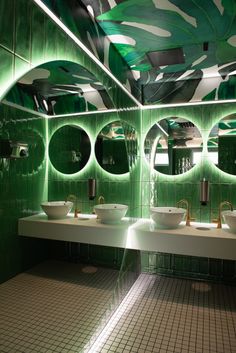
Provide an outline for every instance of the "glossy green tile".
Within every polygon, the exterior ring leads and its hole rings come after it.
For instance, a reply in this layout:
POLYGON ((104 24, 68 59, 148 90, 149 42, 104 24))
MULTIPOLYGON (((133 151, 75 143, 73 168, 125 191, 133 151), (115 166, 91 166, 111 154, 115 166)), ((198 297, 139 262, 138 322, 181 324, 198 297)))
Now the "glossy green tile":
POLYGON ((172 270, 172 256, 171 254, 159 253, 157 255, 157 270, 161 269, 172 270))
MULTIPOLYGON (((190 172, 186 175, 170 177, 153 172, 144 159, 142 148, 142 143, 149 128, 157 121, 169 116, 186 116, 201 129, 205 140, 208 136, 209 130, 220 117, 233 110, 233 105, 213 106, 168 108, 140 112, 124 111, 118 114, 100 114, 83 117, 72 117, 63 119, 64 123, 76 123, 87 128, 93 147, 98 133, 107 122, 122 118, 131 124, 135 125, 139 135, 139 146, 137 164, 127 176, 115 176, 105 172, 97 165, 94 155, 83 172, 70 177, 58 173, 47 160, 41 161, 38 154, 34 149, 28 160, 23 163, 12 161, 10 168, 5 168, 0 175, 0 185, 4 187, 0 194, 7 214, 11 209, 11 216, 6 217, 1 224, 5 237, 16 236, 17 230, 17 217, 39 211, 41 200, 48 197, 52 200, 64 199, 70 193, 77 195, 79 200, 79 207, 85 212, 90 212, 93 204, 88 201, 87 188, 87 179, 93 175, 97 180, 97 197, 101 194, 105 197, 106 202, 117 202, 129 204, 129 215, 134 216, 140 216, 142 211, 145 217, 149 217, 149 205, 175 205, 179 199, 186 198, 190 202, 193 216, 202 221, 208 221, 217 214, 217 206, 219 201, 223 199, 229 199, 236 204, 236 191, 235 180, 219 171, 205 159, 190 172), (210 202, 205 208, 199 205, 199 182, 202 177, 207 177, 210 182, 210 202), (47 162, 49 167, 46 175, 47 162)), ((38 7, 26 0, 16 0, 16 20, 14 16, 14 1, 1 0, 0 8, 6 15, 0 25, 0 30, 3 34, 0 38, 0 44, 16 49, 16 53, 27 60, 32 60, 34 65, 45 60, 52 60, 61 57, 80 62, 97 74, 99 78, 109 86, 114 95, 114 101, 119 105, 128 107, 130 102, 101 71, 63 34, 58 32, 58 28, 49 18, 44 16, 38 7), (13 44, 14 33, 13 26, 15 20, 15 46, 13 44)), ((148 272, 174 275, 221 278, 223 274, 231 278, 234 274, 234 263, 200 258, 186 257, 178 255, 143 253, 142 258, 142 268, 148 272)), ((40 125, 36 119, 31 119, 26 113, 14 113, 12 109, 4 108, 1 117, 4 133, 12 137, 30 138, 28 132, 22 126, 26 124, 39 132, 45 137, 46 133, 45 125, 40 125), (18 121, 23 119, 23 125, 18 121)), ((107 266, 119 266, 123 257, 123 252, 116 249, 102 249, 81 244, 79 256, 86 261, 96 261, 107 266)), ((12 81, 14 70, 16 76, 27 69, 27 63, 18 58, 14 59, 12 54, 0 47, 0 58, 2 66, 1 91, 3 93, 12 81)), ((0 255, 3 247, 7 250, 1 267, 7 269, 1 278, 13 275, 17 271, 21 270, 20 260, 22 252, 16 249, 13 239, 0 244, 0 255)), ((53 119, 49 123, 49 136, 55 128, 60 126, 62 119, 53 119)), ((26 244, 25 249, 32 249, 32 255, 37 249, 37 243, 26 244)), ((30 266, 33 259, 27 257, 27 250, 24 260, 25 266, 30 266)), ((65 246, 60 244, 56 253, 60 250, 62 255, 66 255, 65 246)), ((40 259, 42 254, 40 249, 34 258, 40 259)))
POLYGON ((231 280, 235 280, 236 278, 236 265, 235 261, 228 260, 224 260, 223 263, 223 277, 225 278, 229 278, 231 280))
POLYGON ((218 281, 228 283, 236 283, 236 270, 235 261, 212 259, 201 257, 186 256, 182 255, 148 252, 141 252, 141 271, 146 272, 166 275, 171 276, 183 277, 190 278, 195 278, 201 280, 218 281))
MULTIPOLYGON (((120 250, 116 248, 99 246, 92 245, 90 246, 89 247, 89 255, 90 261, 95 264, 105 266, 116 268, 120 268, 122 259, 123 258, 117 255, 120 250)), ((122 250, 123 254, 124 250, 122 250)))
POLYGON ((14 30, 14 23, 15 13, 14 9, 15 5, 15 1, 14 0, 8 1, 10 0, 1 0, 0 3, 0 14, 4 14, 4 16, 1 16, 0 27, 0 44, 6 47, 11 50, 13 50, 14 30))
MULTIPOLYGON (((14 81, 18 80, 19 78, 20 77, 21 77, 27 72, 31 69, 30 64, 20 58, 19 59, 16 55, 15 57, 14 64, 14 81)), ((33 110, 34 108, 34 107, 30 101, 29 104, 26 104, 26 107, 33 110)), ((21 101, 19 101, 19 105, 21 105, 21 101)))
POLYGON ((16 12, 15 20, 15 53, 27 60, 30 61, 31 45, 30 39, 31 33, 31 22, 32 6, 32 2, 30 2, 26 0, 17 0, 15 6, 15 14, 16 12))
POLYGON ((31 36, 31 60, 34 65, 37 65, 41 63, 43 58, 44 58, 45 52, 44 54, 45 48, 45 35, 46 37, 45 28, 45 16, 41 10, 38 7, 34 6, 32 10, 31 23, 32 27, 31 36))
POLYGON ((6 94, 6 90, 10 88, 11 83, 13 79, 14 58, 13 55, 6 50, 0 47, 0 52, 1 72, 1 79, 2 84, 0 88, 0 98, 2 97, 6 94))
POLYGON ((2 130, 6 132, 11 139, 20 140, 29 143, 29 151, 33 153, 27 159, 5 160, 2 170, 0 165, 0 185, 4 185, 0 190, 0 199, 2 200, 0 208, 1 228, 1 237, 4 241, 0 241, 0 252, 6 253, 2 259, 3 265, 0 270, 0 276, 1 280, 5 280, 11 277, 36 263, 45 259, 45 254, 47 254, 47 243, 41 247, 35 238, 34 242, 29 239, 20 238, 17 234, 18 218, 30 215, 35 212, 39 211, 45 187, 45 163, 36 166, 37 159, 33 152, 37 150, 38 141, 35 137, 36 132, 45 135, 45 125, 40 122, 30 114, 1 104, 0 111, 1 116, 6 118, 1 120, 2 126, 2 130))
POLYGON ((209 273, 209 259, 207 258, 201 257, 197 257, 199 258, 196 258, 199 264, 199 273, 204 275, 208 275, 209 273))
POLYGON ((210 259, 209 262, 209 274, 212 276, 219 278, 221 278, 223 274, 222 272, 223 268, 222 269, 223 261, 224 260, 216 259, 210 259))

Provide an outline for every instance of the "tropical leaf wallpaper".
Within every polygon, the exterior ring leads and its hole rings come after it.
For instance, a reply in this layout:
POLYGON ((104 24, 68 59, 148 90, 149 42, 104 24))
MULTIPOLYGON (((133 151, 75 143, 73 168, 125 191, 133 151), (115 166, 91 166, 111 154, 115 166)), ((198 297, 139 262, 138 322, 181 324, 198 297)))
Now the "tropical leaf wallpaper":
POLYGON ((132 72, 126 62, 109 39, 94 16, 93 10, 93 6, 97 6, 107 12, 110 8, 109 2, 97 1, 91 1, 91 4, 84 2, 81 0, 42 0, 45 4, 83 43, 113 74, 128 90, 132 91, 134 96, 139 97, 140 94, 137 83, 132 72))
MULTIPOLYGON (((109 0, 43 0, 50 10, 54 12, 57 16, 118 79, 143 104, 158 104, 230 99, 236 97, 236 0, 109 0), (176 50, 182 52, 182 57, 179 62, 176 50), (150 59, 152 54, 154 58, 154 62, 150 59)), ((102 99, 106 108, 110 104, 108 96, 104 94, 102 99)), ((88 110, 99 109, 96 104, 89 102, 88 110)), ((60 98, 58 97, 58 108, 60 98)))
POLYGON ((98 1, 82 0, 88 5, 93 6, 96 14, 96 19, 106 34, 132 70, 136 72, 137 81, 143 92, 143 103, 159 103, 215 99, 235 98, 236 42, 236 0, 137 0, 119 1, 108 9, 93 5, 98 1), (182 48, 184 55, 184 63, 152 67, 146 53, 165 51, 171 55, 172 48, 182 48))
POLYGON ((57 60, 41 65, 31 70, 15 84, 6 96, 6 100, 19 105, 50 115, 81 112, 88 111, 108 109, 113 107, 112 102, 104 87, 96 78, 96 77, 82 66, 71 62, 57 60))

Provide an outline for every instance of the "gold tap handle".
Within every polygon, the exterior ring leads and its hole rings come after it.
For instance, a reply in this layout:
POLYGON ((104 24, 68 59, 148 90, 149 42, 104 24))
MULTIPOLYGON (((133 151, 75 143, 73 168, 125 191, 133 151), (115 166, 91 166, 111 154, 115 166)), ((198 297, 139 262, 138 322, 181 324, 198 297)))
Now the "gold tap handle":
POLYGON ((81 213, 81 211, 79 209, 75 208, 74 213, 74 218, 77 218, 79 213, 81 213))
POLYGON ((222 227, 222 223, 221 218, 217 218, 219 219, 213 219, 212 222, 217 224, 217 229, 221 229, 222 227))

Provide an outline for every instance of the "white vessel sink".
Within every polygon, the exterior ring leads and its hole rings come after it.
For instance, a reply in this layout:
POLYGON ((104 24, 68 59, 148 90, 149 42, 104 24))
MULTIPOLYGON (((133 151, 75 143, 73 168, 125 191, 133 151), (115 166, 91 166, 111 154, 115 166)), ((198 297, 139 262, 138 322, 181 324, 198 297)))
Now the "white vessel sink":
POLYGON ((186 213, 186 210, 182 208, 174 207, 151 207, 150 209, 151 217, 158 227, 169 229, 172 229, 177 228, 180 223, 183 219, 186 213))
POLYGON ((98 217, 101 221, 101 223, 114 224, 119 223, 123 217, 124 217, 128 209, 128 205, 118 204, 100 204, 94 206, 94 210, 98 217))
POLYGON ((236 210, 231 211, 229 210, 225 211, 223 211, 222 214, 223 218, 225 222, 233 232, 236 232, 236 210))
POLYGON ((61 219, 66 217, 66 216, 71 210, 73 206, 73 202, 67 201, 52 201, 50 202, 43 202, 41 205, 42 208, 45 213, 47 214, 49 220, 50 219, 61 219))

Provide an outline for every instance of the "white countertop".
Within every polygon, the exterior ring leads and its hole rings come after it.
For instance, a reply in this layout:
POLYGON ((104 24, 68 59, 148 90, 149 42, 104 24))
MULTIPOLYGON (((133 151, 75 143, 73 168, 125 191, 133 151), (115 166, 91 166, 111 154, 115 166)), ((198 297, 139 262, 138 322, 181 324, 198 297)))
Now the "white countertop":
POLYGON ((192 222, 190 228, 182 224, 176 229, 157 229, 153 221, 149 219, 143 219, 125 218, 117 225, 103 224, 97 219, 95 215, 85 215, 81 214, 76 220, 71 213, 66 219, 56 220, 48 220, 46 214, 39 214, 32 216, 19 219, 18 234, 24 236, 74 242, 133 249, 145 251, 150 251, 170 253, 185 255, 207 257, 225 259, 236 260, 236 234, 231 233, 227 225, 223 225, 223 229, 217 229, 215 224, 198 223, 192 222), (202 226, 204 230, 197 229, 202 226))

